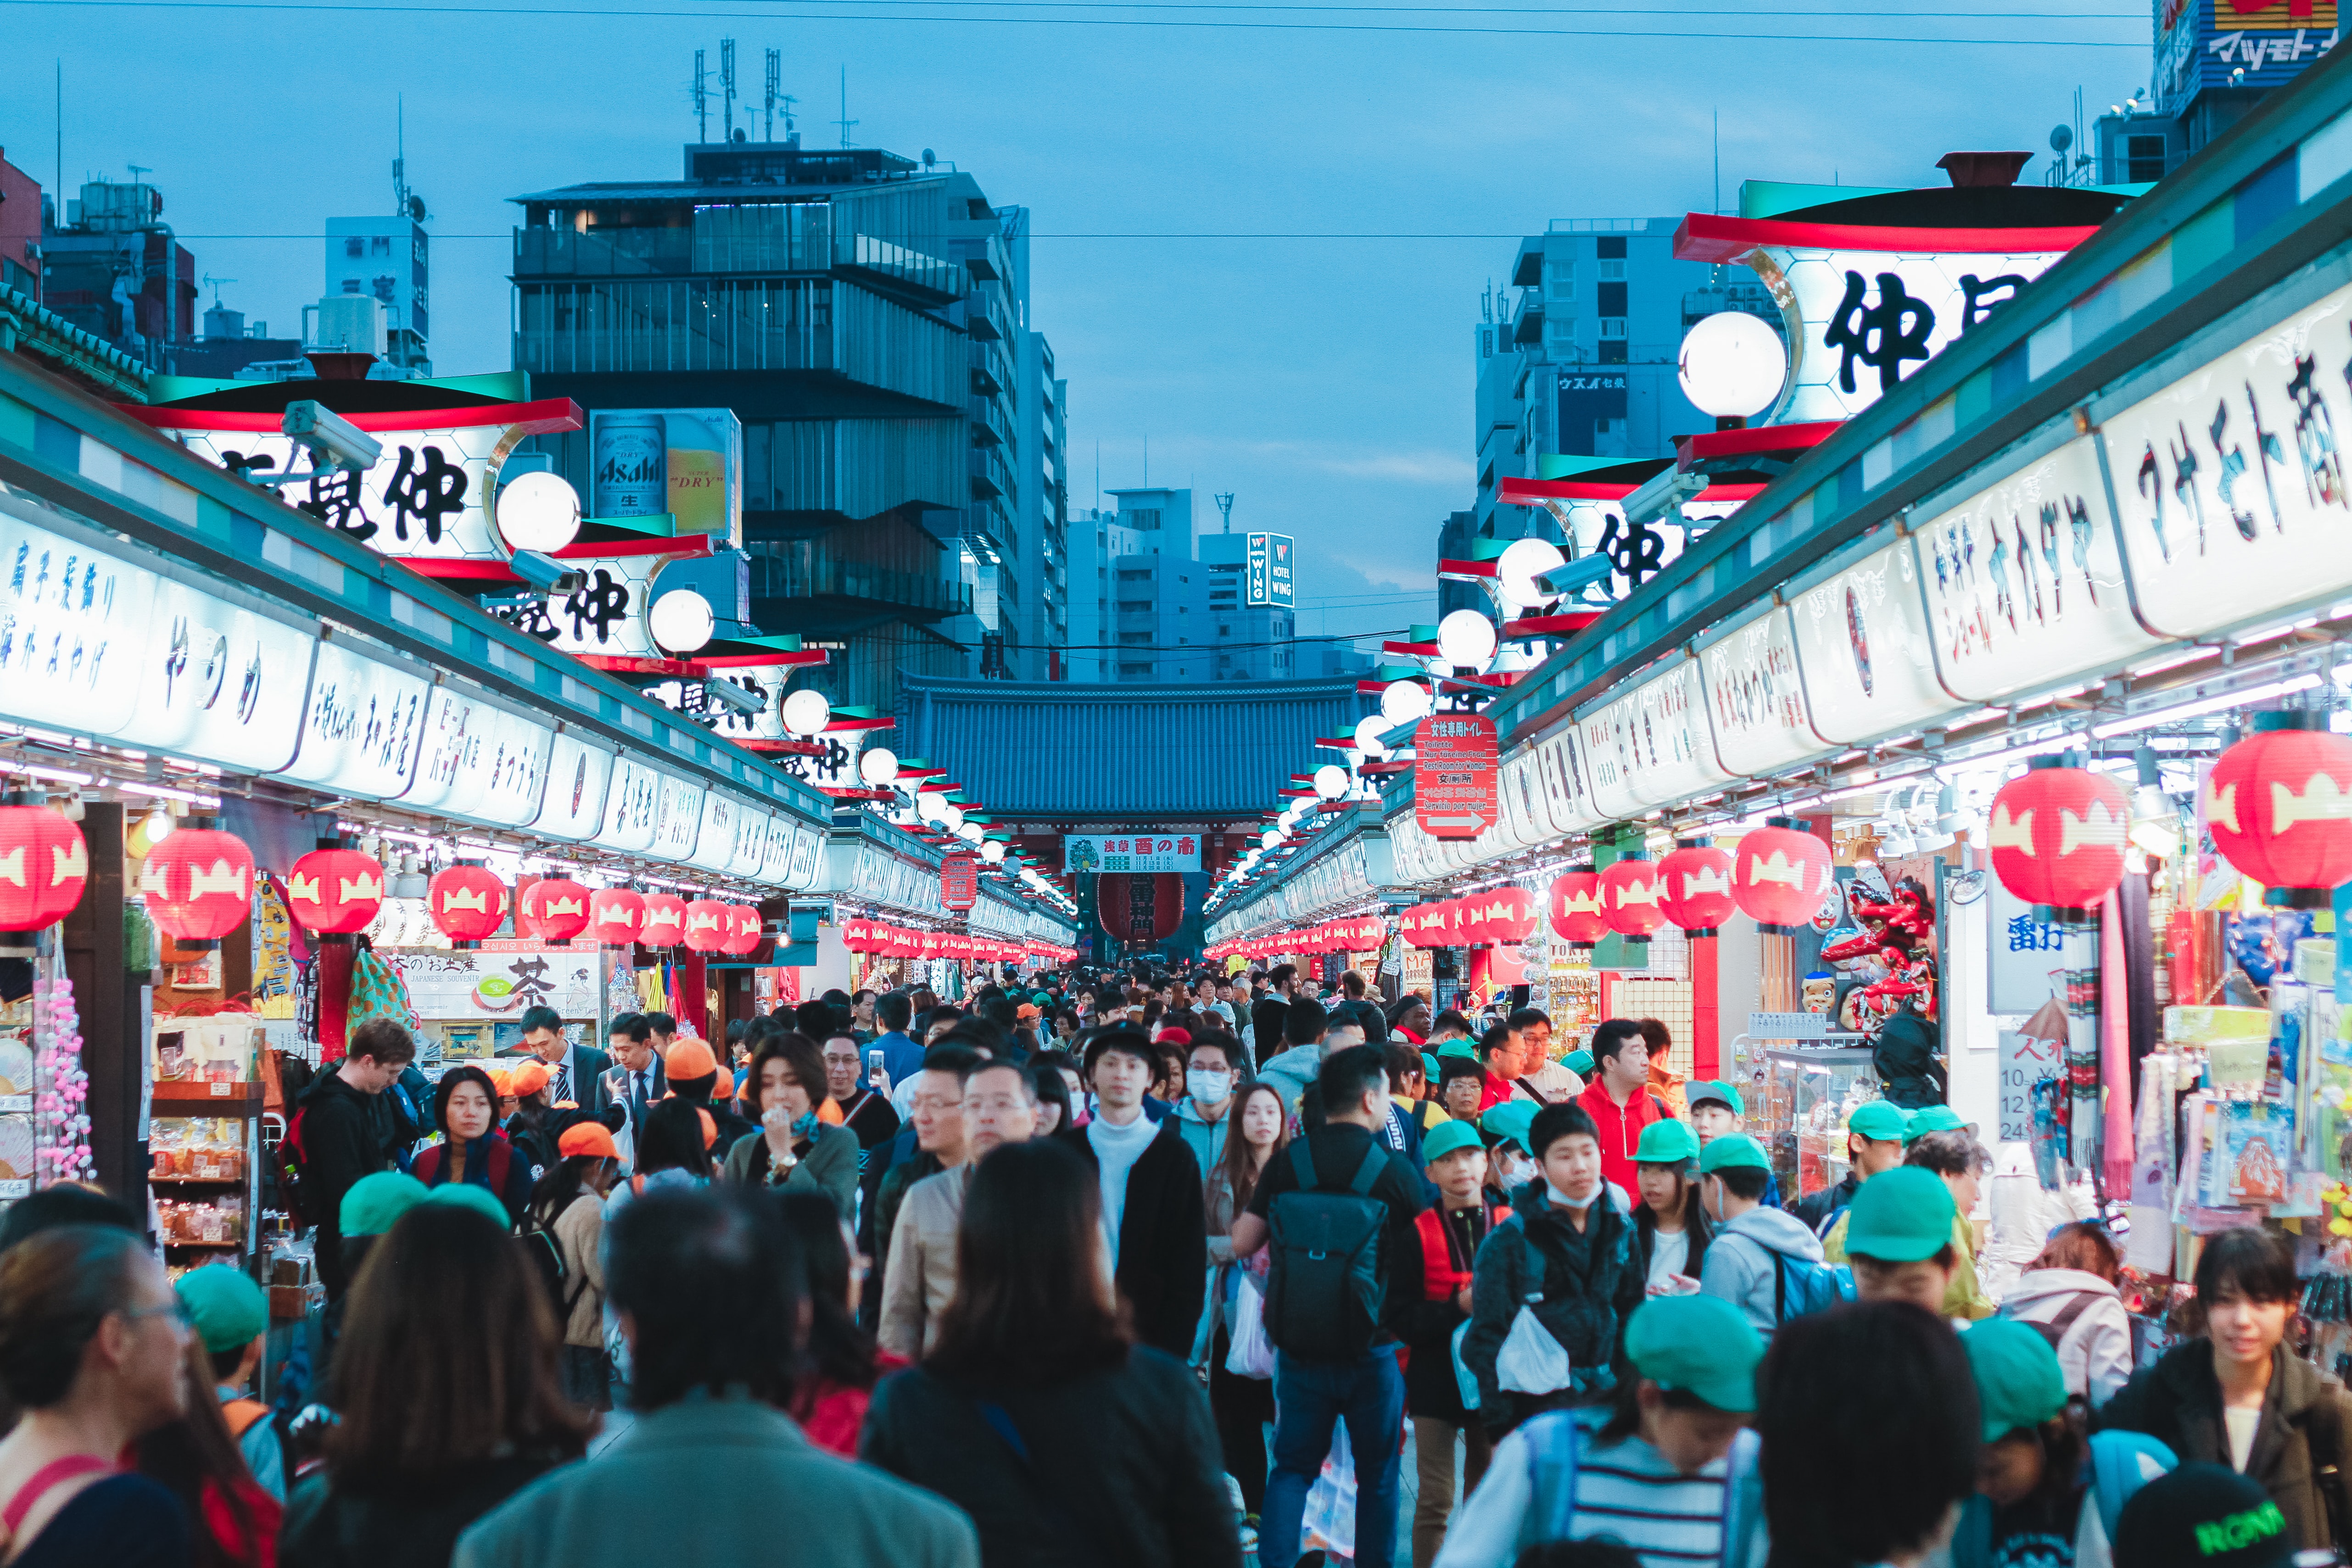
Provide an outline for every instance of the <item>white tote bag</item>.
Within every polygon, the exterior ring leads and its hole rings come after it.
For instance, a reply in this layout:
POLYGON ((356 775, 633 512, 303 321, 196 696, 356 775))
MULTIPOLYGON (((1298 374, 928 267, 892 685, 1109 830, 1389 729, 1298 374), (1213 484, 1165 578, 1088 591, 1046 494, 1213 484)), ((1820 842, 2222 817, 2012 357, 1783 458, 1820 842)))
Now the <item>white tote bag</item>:
POLYGON ((1264 1296, 1252 1276, 1245 1271, 1239 1278, 1232 1319, 1226 1370, 1235 1375, 1262 1380, 1273 1377, 1275 1352, 1263 1326, 1264 1296))
MULTIPOLYGON (((1496 1358, 1496 1383, 1501 1390, 1533 1395, 1547 1395, 1569 1386, 1571 1377, 1570 1356, 1536 1315, 1531 1304, 1522 1304, 1496 1358)), ((1528 1303, 1541 1301, 1540 1294, 1528 1297, 1528 1303)))

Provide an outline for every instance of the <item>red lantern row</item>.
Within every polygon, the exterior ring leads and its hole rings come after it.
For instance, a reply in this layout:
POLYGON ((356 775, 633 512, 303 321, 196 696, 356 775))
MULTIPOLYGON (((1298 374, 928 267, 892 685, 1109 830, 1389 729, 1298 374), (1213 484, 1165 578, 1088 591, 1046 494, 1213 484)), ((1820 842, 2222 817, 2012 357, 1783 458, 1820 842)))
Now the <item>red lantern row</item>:
MULTIPOLYGON (((1033 945, 1003 942, 955 932, 919 931, 872 919, 853 917, 843 923, 844 943, 850 950, 900 957, 952 958, 975 962, 1018 962, 1033 951, 1033 945)), ((1074 949, 1044 949, 1059 956, 1075 956, 1074 949)))
POLYGON ((1507 885, 1460 899, 1421 904, 1406 911, 1402 918, 1402 932, 1408 944, 1420 947, 1479 946, 1521 942, 1533 934, 1540 918, 1538 900, 1532 891, 1515 885, 1507 885))
POLYGON ((1739 908, 1754 918, 1767 934, 1790 935, 1810 921, 1832 891, 1835 876, 1829 845, 1815 834, 1799 829, 1796 819, 1776 818, 1741 839, 1734 861, 1733 896, 1739 908))
MULTIPOLYGON (((2081 923, 2095 920, 2094 907, 2122 881, 2129 821, 2129 802, 2122 784, 2108 775, 2068 765, 2064 756, 2029 758, 2026 773, 2004 785, 1994 796, 1987 840, 1992 868, 2005 887, 2056 921, 2081 923)), ((2228 830, 2215 826, 2217 848, 2228 830)))

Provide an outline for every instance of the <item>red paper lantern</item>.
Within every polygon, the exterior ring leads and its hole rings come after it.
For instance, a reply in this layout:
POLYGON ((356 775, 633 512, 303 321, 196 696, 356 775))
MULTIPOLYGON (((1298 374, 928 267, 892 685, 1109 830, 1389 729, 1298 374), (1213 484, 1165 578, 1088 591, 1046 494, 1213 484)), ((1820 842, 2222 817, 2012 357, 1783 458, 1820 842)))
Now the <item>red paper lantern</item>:
POLYGON ((1660 904, 1662 891, 1656 865, 1644 858, 1623 858, 1615 862, 1599 873, 1599 883, 1603 902, 1603 917, 1612 930, 1630 938, 1645 939, 1665 921, 1660 904))
POLYGON ((10 791, 0 807, 0 933, 35 932, 60 920, 79 903, 89 873, 88 849, 79 828, 46 805, 46 794, 37 790, 10 791))
POLYGON ((635 944, 642 928, 645 915, 645 896, 629 889, 611 888, 595 891, 590 897, 588 935, 602 946, 624 946, 635 944))
POLYGON ((648 894, 644 895, 644 917, 637 939, 641 945, 658 947, 675 946, 684 941, 687 901, 671 894, 648 894))
POLYGON ((1733 895, 1739 908, 1754 918, 1767 934, 1791 935, 1811 920, 1835 883, 1830 847, 1812 833, 1798 830, 1796 819, 1776 818, 1741 840, 1735 856, 1733 895))
POLYGON ((728 925, 727 906, 721 900, 698 899, 685 904, 681 939, 689 950, 705 954, 720 951, 726 939, 728 925))
POLYGON ((730 956, 746 956, 757 950, 764 935, 763 921, 757 906, 737 904, 729 904, 727 939, 721 950, 730 956))
POLYGON ((2029 759, 2027 773, 2001 786, 1991 805, 1988 839, 1991 867, 2006 889, 2045 914, 2042 919, 2080 924, 2094 920, 2094 908, 2122 879, 2128 826, 2128 799, 2121 782, 2107 775, 2067 765, 2065 757, 2042 757, 2029 759))
POLYGON ((207 950, 249 918, 255 866, 248 846, 236 836, 211 826, 212 818, 196 818, 180 827, 150 851, 142 866, 140 885, 149 915, 162 931, 182 947, 207 950))
POLYGON ((297 860, 289 872, 286 884, 290 915, 307 929, 324 934, 350 934, 364 929, 374 918, 385 894, 384 873, 379 862, 354 848, 332 847, 315 850, 297 860))
POLYGON ((1490 941, 1498 944, 1515 944, 1522 942, 1535 931, 1540 918, 1535 895, 1528 889, 1516 885, 1507 885, 1481 897, 1487 906, 1486 930, 1490 941))
POLYGON ((2223 752, 2208 777, 2206 818, 2217 849, 2234 869, 2265 887, 2265 904, 2282 907, 2328 907, 2334 887, 2352 879, 2352 739, 2326 730, 2325 714, 2268 713, 2255 716, 2254 734, 2223 752))
POLYGON ((1599 874, 1588 865, 1574 869, 1556 878, 1549 891, 1549 921, 1553 931, 1571 948, 1590 949, 1612 931, 1603 915, 1599 874))
POLYGON ((507 914, 508 890, 504 883, 478 862, 462 862, 436 873, 427 884, 426 913, 433 924, 457 946, 469 947, 496 934, 507 914))
POLYGON ((1667 920, 1694 936, 1712 936, 1738 906, 1731 892, 1735 865, 1730 853, 1702 841, 1686 841, 1658 862, 1659 907, 1667 920))
POLYGON ((559 877, 537 879, 523 890, 517 902, 516 925, 521 935, 547 942, 567 942, 588 928, 593 894, 588 887, 575 881, 559 877))

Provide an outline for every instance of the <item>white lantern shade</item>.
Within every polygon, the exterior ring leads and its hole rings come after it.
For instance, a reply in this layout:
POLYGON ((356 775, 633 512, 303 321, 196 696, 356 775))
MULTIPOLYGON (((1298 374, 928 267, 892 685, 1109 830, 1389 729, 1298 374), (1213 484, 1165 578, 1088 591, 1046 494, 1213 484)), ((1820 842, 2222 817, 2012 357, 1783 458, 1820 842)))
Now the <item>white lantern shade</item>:
POLYGON ((980 824, 964 821, 955 831, 958 837, 968 842, 980 843, 984 838, 984 831, 980 824))
POLYGON ((831 720, 830 703, 822 692, 804 688, 787 693, 782 703, 782 720, 788 732, 803 737, 812 737, 823 732, 831 720))
POLYGON ((715 630, 715 620, 709 602, 698 591, 688 589, 673 589, 655 600, 648 613, 648 629, 656 645, 673 654, 691 653, 709 644, 715 630))
POLYGON ((1339 800, 1345 795, 1349 787, 1349 777, 1346 770, 1335 764, 1326 764, 1318 768, 1314 775, 1314 787, 1318 796, 1327 800, 1339 800))
POLYGON ((1001 841, 988 840, 982 844, 980 851, 981 859, 985 862, 994 864, 1002 862, 1005 857, 1005 846, 1001 841))
POLYGON ((895 753, 886 747, 877 747, 864 751, 858 758, 858 770, 861 780, 870 787, 880 788, 891 785, 898 777, 898 760, 895 753))
POLYGON ((1541 538, 1523 538, 1508 545, 1496 562, 1497 593, 1515 612, 1547 606, 1561 595, 1537 583, 1536 579, 1567 563, 1567 557, 1556 544, 1541 538))
POLYGON ((510 550, 555 551, 572 544, 577 537, 583 517, 578 494, 564 478, 550 471, 535 471, 519 475, 499 491, 495 513, 498 530, 510 550))
POLYGON ((1281 831, 1270 828, 1261 834, 1260 845, 1266 851, 1272 851, 1283 841, 1285 836, 1281 831))
POLYGON ((936 822, 944 821, 948 810, 951 809, 943 793, 936 791, 919 791, 916 799, 917 816, 922 821, 936 822))
POLYGON ((1377 760, 1388 755, 1383 737, 1391 726, 1382 716, 1365 716, 1355 727, 1354 739, 1357 749, 1368 758, 1377 760))
POLYGON ((1780 393, 1787 371, 1787 350, 1779 335, 1763 319, 1745 312, 1725 311, 1704 318, 1685 334, 1678 356, 1678 381, 1684 395, 1702 412, 1718 417, 1751 417, 1771 407, 1780 393))
POLYGON ((1462 609, 1447 613, 1439 623, 1437 641, 1440 661, 1445 664, 1484 671, 1498 648, 1497 632, 1490 618, 1476 610, 1462 609))
POLYGON ((1420 681, 1400 680, 1391 683, 1384 690, 1381 699, 1381 716, 1393 727, 1415 723, 1433 711, 1433 704, 1429 688, 1420 681))
POLYGON ((939 821, 950 832, 961 834, 966 825, 965 816, 961 809, 951 802, 943 802, 944 810, 939 821))

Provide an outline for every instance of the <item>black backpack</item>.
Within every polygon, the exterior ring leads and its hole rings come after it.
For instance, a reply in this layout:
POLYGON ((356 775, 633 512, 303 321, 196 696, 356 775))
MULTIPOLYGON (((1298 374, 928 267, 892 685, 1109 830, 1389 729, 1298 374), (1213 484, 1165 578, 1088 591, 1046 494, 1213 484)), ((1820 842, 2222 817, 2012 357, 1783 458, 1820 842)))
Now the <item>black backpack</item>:
POLYGON ((584 1270, 575 1282, 569 1278, 562 1246, 551 1222, 541 1223, 534 1215, 530 1228, 520 1239, 553 1312, 559 1334, 566 1333, 572 1314, 589 1282, 584 1270))
POLYGON ((1268 1213, 1273 1250, 1264 1321, 1268 1339, 1281 1352, 1314 1361, 1356 1360, 1369 1351, 1379 1322, 1385 1290, 1382 1251, 1390 1206, 1370 1195, 1390 1156, 1376 1142, 1346 1192, 1313 1191, 1317 1177, 1306 1139, 1290 1145, 1297 1186, 1272 1198, 1268 1213))

